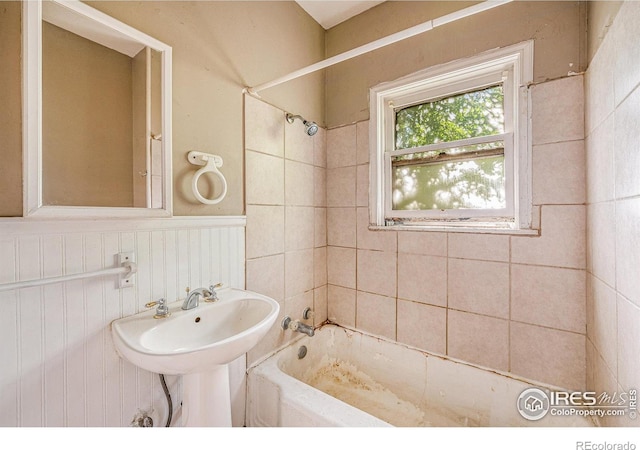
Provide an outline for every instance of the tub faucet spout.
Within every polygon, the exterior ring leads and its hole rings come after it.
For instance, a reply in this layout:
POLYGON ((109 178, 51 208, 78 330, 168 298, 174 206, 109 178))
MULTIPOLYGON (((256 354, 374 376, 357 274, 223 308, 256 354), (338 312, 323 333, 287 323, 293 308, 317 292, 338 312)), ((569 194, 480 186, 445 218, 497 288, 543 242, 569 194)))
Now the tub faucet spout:
POLYGON ((305 334, 309 336, 309 337, 313 337, 314 335, 314 329, 313 327, 295 320, 296 325, 295 326, 291 328, 295 331, 297 331, 305 334))
POLYGON ((310 337, 314 336, 314 327, 303 323, 298 320, 293 320, 287 315, 282 322, 282 328, 285 330, 289 329, 296 332, 304 333, 310 337))

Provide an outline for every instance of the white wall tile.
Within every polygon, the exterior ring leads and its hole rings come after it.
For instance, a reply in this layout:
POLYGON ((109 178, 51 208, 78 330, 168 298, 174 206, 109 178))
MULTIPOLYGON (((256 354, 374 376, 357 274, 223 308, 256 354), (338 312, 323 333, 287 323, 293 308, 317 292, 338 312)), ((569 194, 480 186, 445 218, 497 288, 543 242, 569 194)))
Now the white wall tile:
POLYGON ((245 148, 282 157, 284 156, 284 128, 285 122, 284 113, 276 108, 249 95, 244 95, 245 107, 245 148))
POLYGON ((327 261, 328 283, 339 286, 356 289, 356 249, 329 246, 327 249, 327 261))
POLYGON ((356 148, 357 144, 356 135, 356 125, 350 125, 342 127, 327 130, 327 168, 331 168, 352 166, 356 165, 356 148))
MULTIPOLYGON (((310 290, 292 296, 285 299, 284 314, 290 317, 294 320, 299 320, 305 323, 310 324, 309 320, 303 320, 302 315, 303 311, 307 308, 313 309, 314 291, 310 290)), ((295 336, 295 331, 288 331, 284 333, 289 335, 291 337, 295 336)))
POLYGON ((389 297, 358 291, 356 297, 356 327, 359 329, 374 335, 386 337, 393 340, 396 340, 396 302, 395 298, 389 297))
POLYGON ((363 164, 357 166, 356 171, 356 205, 359 207, 367 207, 369 203, 369 164, 363 164))
POLYGON ((356 248, 356 207, 344 207, 336 208, 332 207, 327 209, 327 244, 333 246, 349 247, 356 248))
POLYGON ((614 49, 614 44, 612 39, 606 38, 601 45, 598 51, 592 60, 585 77, 585 117, 586 135, 590 135, 592 131, 602 123, 614 110, 614 72, 615 68, 614 49))
POLYGON ((397 340, 402 343, 432 352, 442 354, 446 354, 446 348, 447 312, 446 308, 437 307, 409 301, 398 299, 397 306, 397 340))
POLYGON ((319 326, 327 321, 328 317, 328 287, 326 284, 318 288, 314 289, 314 307, 313 305, 314 314, 313 321, 315 326, 319 326))
POLYGON ((305 250, 293 251, 285 253, 285 299, 309 291, 313 289, 314 265, 314 249, 307 249, 305 250))
POLYGON ((514 322, 512 322, 510 331, 511 353, 510 351, 511 371, 516 374, 538 381, 555 385, 565 389, 584 390, 586 373, 585 335, 514 322))
POLYGON ((300 250, 314 247, 315 208, 311 207, 286 206, 285 209, 285 251, 300 250))
POLYGON ((615 21, 615 26, 611 31, 611 36, 615 49, 614 82, 615 104, 619 105, 633 89, 637 87, 640 82, 640 50, 637 45, 632 44, 637 42, 638 34, 638 30, 637 26, 640 21, 640 6, 635 2, 626 2, 621 7, 615 21))
POLYGON ((313 141, 314 143, 314 166, 326 168, 327 164, 327 147, 326 149, 327 131, 323 128, 319 128, 319 129, 315 136, 313 141))
POLYGON ((397 254, 394 252, 387 252, 367 250, 357 250, 357 290, 396 298, 396 287, 397 281, 396 276, 397 254))
POLYGON ((382 231, 378 230, 374 231, 369 229, 369 215, 368 208, 357 208, 357 247, 360 249, 366 249, 386 251, 390 251, 395 252, 397 249, 397 232, 388 230, 382 231))
POLYGON ((638 152, 638 136, 640 136, 640 90, 636 90, 619 105, 614 114, 615 118, 614 130, 615 130, 614 142, 615 164, 615 194, 617 199, 640 195, 640 181, 637 175, 637 169, 640 164, 640 152, 638 152))
POLYGON ((321 247, 327 245, 327 208, 315 208, 315 218, 314 241, 315 247, 321 247))
POLYGON ((616 294, 615 290, 605 284, 597 278, 592 275, 588 275, 588 285, 587 301, 590 318, 587 323, 588 329, 587 335, 592 341, 595 348, 609 367, 615 373, 617 373, 617 306, 616 294))
POLYGON ((535 85, 532 89, 532 133, 534 145, 557 142, 579 140, 584 139, 584 110, 583 77, 575 76, 535 85))
POLYGON ((581 204, 585 202, 585 192, 586 188, 585 179, 585 152, 583 139, 572 141, 534 146, 532 154, 533 163, 532 167, 533 187, 533 205, 554 204, 581 204))
POLYGON ((443 257, 424 255, 419 255, 400 253, 398 255, 398 298, 406 300, 440 306, 447 307, 447 259, 443 257))
POLYGON ((313 180, 314 188, 314 206, 319 207, 326 207, 327 194, 326 185, 326 175, 327 169, 320 167, 314 167, 314 176, 313 180))
POLYGON ((597 127, 593 131, 589 137, 585 140, 586 154, 587 202, 592 203, 613 200, 615 196, 614 143, 614 135, 615 130, 614 123, 614 115, 611 114, 597 127))
POLYGON ((476 259, 488 261, 493 261, 508 262, 510 255, 510 245, 509 236, 485 234, 453 233, 448 234, 448 256, 453 258, 476 259))
POLYGON ((618 383, 626 390, 637 387, 640 383, 640 349, 640 308, 621 296, 618 296, 617 304, 618 312, 618 324, 617 328, 618 332, 618 383))
POLYGON ((611 286, 615 286, 616 270, 616 225, 615 202, 607 202, 587 205, 587 269, 593 274, 611 286))
POLYGON ((356 319, 356 290, 328 284, 328 297, 330 300, 328 303, 328 320, 334 323, 348 327, 355 327, 356 319))
POLYGON ((438 256, 447 256, 447 244, 448 234, 444 233, 432 232, 400 231, 398 234, 398 252, 438 256))
POLYGON ((283 304, 285 296, 284 289, 284 275, 285 271, 284 254, 276 255, 253 259, 248 259, 246 263, 246 289, 258 292, 273 298, 283 304))
POLYGON ((323 286, 327 284, 327 248, 325 247, 314 248, 314 288, 318 288, 323 286))
POLYGON ((314 166, 295 161, 285 160, 285 204, 293 206, 314 206, 315 198, 315 188, 313 184, 314 174, 314 166))
POLYGON ((284 162, 282 158, 277 157, 252 151, 247 151, 245 155, 245 186, 246 202, 249 204, 280 205, 284 205, 284 162))
POLYGON ((616 202, 616 287, 618 291, 637 305, 640 305, 640 199, 636 198, 616 202))
POLYGON ((511 246, 512 252, 511 261, 517 263, 552 266, 583 269, 586 264, 585 239, 586 234, 585 223, 585 207, 581 205, 573 205, 561 206, 550 205, 542 207, 541 222, 541 237, 512 237, 511 246))
POLYGON ((447 279, 448 283, 448 307, 454 309, 508 319, 509 315, 509 264, 503 263, 449 258, 447 279))
POLYGON ((327 170, 327 206, 332 207, 356 207, 356 166, 333 168, 327 170))
POLYGON ((284 207, 280 206, 260 206, 248 205, 246 209, 247 211, 247 223, 246 230, 247 236, 246 247, 247 258, 253 258, 281 253, 284 253, 284 207))
POLYGON ((356 163, 360 165, 360 164, 364 164, 369 163, 370 154, 369 143, 369 120, 365 120, 357 123, 356 126, 356 163))
POLYGON ((579 270, 520 265, 514 264, 511 269, 511 319, 517 321, 586 334, 585 282, 585 271, 579 270))
POLYGON ((463 312, 452 310, 448 310, 448 355, 460 359, 495 369, 507 371, 509 367, 509 322, 505 320, 463 312))

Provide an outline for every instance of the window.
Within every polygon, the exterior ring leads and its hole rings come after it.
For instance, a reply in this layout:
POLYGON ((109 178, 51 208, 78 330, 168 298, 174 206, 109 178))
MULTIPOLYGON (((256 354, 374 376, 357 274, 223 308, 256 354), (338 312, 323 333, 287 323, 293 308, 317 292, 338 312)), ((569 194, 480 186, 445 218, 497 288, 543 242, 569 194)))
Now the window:
POLYGON ((436 67, 393 82, 382 84, 371 89, 371 200, 371 222, 377 225, 466 226, 516 229, 530 227, 530 148, 528 128, 528 83, 532 81, 532 63, 533 43, 527 42, 436 67))

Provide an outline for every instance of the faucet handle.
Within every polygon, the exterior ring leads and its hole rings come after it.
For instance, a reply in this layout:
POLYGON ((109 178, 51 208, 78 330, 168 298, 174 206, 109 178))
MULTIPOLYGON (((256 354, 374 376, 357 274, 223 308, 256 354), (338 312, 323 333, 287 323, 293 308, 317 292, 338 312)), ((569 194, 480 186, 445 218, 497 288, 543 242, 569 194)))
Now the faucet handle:
MULTIPOLYGON (((170 312, 165 298, 162 298, 157 301, 157 304, 156 313, 153 317, 157 319, 162 318, 168 317, 170 314, 170 312)), ((154 303, 156 302, 151 302, 154 303)))
POLYGON ((305 308, 302 315, 304 320, 306 320, 310 319, 314 317, 314 312, 311 307, 306 307, 308 308, 305 308))
POLYGON ((210 295, 209 296, 204 298, 205 303, 206 302, 214 302, 218 300, 217 292, 214 290, 223 286, 223 282, 222 284, 221 282, 214 285, 210 285, 209 288, 210 295))

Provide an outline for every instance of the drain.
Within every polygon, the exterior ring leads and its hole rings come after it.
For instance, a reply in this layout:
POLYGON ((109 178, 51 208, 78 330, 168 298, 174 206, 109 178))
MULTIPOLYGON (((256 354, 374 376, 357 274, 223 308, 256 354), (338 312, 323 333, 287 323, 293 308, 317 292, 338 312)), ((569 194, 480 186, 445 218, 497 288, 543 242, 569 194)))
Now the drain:
POLYGON ((201 318, 200 317, 196 317, 195 320, 196 323, 200 322, 201 318))
POLYGON ((298 359, 302 359, 306 356, 307 352, 307 347, 303 345, 303 346, 300 347, 298 351, 298 359))

